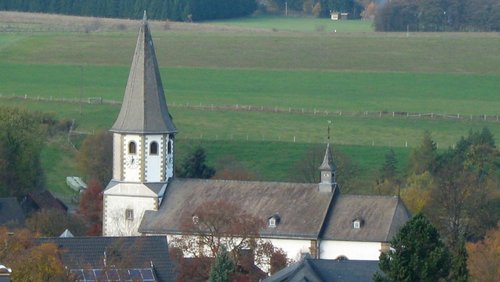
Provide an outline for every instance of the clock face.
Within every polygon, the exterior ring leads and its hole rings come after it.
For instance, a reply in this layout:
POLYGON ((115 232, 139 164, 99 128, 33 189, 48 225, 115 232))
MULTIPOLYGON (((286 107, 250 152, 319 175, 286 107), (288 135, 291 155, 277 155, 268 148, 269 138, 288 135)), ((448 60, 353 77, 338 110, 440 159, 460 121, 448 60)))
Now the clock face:
POLYGON ((130 155, 132 156, 127 156, 125 160, 125 165, 130 168, 136 168, 138 166, 138 162, 139 162, 137 158, 135 157, 137 156, 130 155))

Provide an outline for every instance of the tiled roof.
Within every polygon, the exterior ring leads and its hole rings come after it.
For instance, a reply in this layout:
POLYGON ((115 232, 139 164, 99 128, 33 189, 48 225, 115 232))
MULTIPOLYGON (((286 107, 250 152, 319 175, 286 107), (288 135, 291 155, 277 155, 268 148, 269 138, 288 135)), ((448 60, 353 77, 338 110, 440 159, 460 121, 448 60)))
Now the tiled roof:
POLYGON ((159 281, 174 281, 175 277, 172 263, 169 258, 167 241, 165 236, 147 236, 142 237, 82 237, 60 238, 45 238, 37 239, 37 242, 42 243, 50 242, 55 244, 64 251, 61 254, 61 258, 65 267, 69 269, 102 269, 107 267, 124 268, 150 268, 153 266, 159 281))
POLYGON ((327 220, 322 238, 328 240, 362 241, 381 242, 388 242, 392 237, 411 216, 399 197, 391 196, 355 195, 339 195, 334 202, 333 207, 327 220), (361 224, 360 228, 353 228, 353 221, 359 219, 361 224))
POLYGON ((373 274, 380 271, 378 265, 378 261, 343 260, 333 260, 313 259, 308 256, 302 259, 302 260, 283 269, 271 276, 263 280, 265 282, 300 281, 321 282, 367 282, 372 281, 373 274))
POLYGON ((239 181, 219 180, 179 179, 175 179, 168 186, 159 211, 146 211, 138 232, 149 234, 165 234, 181 232, 181 223, 178 219, 186 214, 190 214, 200 205, 206 201, 224 200, 230 203, 235 203, 245 212, 264 220, 276 214, 280 215, 280 223, 274 228, 270 227, 261 231, 261 235, 268 237, 295 237, 313 239, 318 236, 331 201, 334 194, 318 192, 318 184, 282 183, 276 182, 239 181))
POLYGON ((132 63, 121 109, 117 119, 111 129, 112 132, 133 133, 175 133, 176 129, 169 114, 153 43, 148 24, 146 20, 144 20, 139 32, 137 43, 132 63))
POLYGON ((17 201, 15 197, 10 197, 6 198, 0 198, 0 225, 4 225, 9 226, 16 227, 24 225, 25 217, 22 209, 20 205, 17 201))

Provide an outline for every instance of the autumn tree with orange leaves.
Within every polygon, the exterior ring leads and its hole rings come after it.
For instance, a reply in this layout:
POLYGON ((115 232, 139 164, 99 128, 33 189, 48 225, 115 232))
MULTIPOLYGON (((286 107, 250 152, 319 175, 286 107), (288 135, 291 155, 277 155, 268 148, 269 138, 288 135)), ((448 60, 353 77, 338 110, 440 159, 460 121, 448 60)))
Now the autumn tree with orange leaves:
POLYGON ((12 269, 12 277, 13 281, 70 281, 70 276, 66 272, 62 263, 59 257, 57 246, 51 243, 35 244, 33 235, 28 229, 18 230, 12 232, 1 226, 0 231, 0 261, 8 267, 12 269))
POLYGON ((485 239, 476 243, 467 243, 468 261, 467 266, 469 270, 471 281, 496 281, 500 276, 500 229, 498 227, 487 232, 485 239))
POLYGON ((80 201, 78 210, 78 214, 82 216, 86 221, 88 226, 87 235, 94 236, 100 236, 102 233, 102 221, 103 199, 103 188, 100 182, 96 180, 91 180, 88 185, 88 187, 82 195, 80 201))

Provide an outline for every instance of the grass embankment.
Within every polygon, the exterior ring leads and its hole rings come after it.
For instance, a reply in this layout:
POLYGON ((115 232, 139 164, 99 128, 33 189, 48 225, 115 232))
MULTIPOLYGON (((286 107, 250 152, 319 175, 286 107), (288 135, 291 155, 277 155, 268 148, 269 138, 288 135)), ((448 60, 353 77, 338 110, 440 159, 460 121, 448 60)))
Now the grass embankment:
MULTIPOLYGON (((417 144, 424 130, 429 130, 442 148, 452 144, 469 130, 488 126, 496 136, 500 136, 500 123, 462 120, 350 116, 346 112, 410 112, 471 115, 499 115, 500 99, 498 95, 500 71, 499 38, 496 34, 453 33, 413 34, 356 32, 355 22, 344 22, 352 28, 349 32, 332 33, 329 26, 325 32, 272 32, 263 29, 296 30, 299 26, 309 30, 318 24, 312 19, 284 19, 277 28, 279 19, 260 18, 233 22, 214 23, 210 26, 172 24, 173 29, 165 30, 164 23, 153 23, 153 35, 171 112, 180 132, 178 146, 182 153, 182 147, 203 138, 211 164, 219 156, 230 152, 265 180, 285 180, 290 166, 305 149, 307 143, 324 142, 327 120, 333 120, 333 142, 359 163, 367 183, 383 161, 387 146, 395 147, 402 167, 412 146, 417 144), (326 116, 309 114, 236 111, 213 111, 184 108, 188 105, 247 105, 270 108, 304 108, 310 110, 344 112, 342 116, 326 116), (225 26, 240 25, 237 30, 225 26)), ((4 95, 23 95, 59 98, 78 98, 101 97, 105 99, 122 100, 137 31, 127 27, 113 32, 94 33, 30 32, 0 34, 0 92, 4 95)), ((80 130, 89 131, 109 128, 117 115, 119 105, 95 105, 0 99, 2 104, 21 105, 31 109, 53 112, 59 117, 76 120, 80 130)), ((51 145, 43 152, 50 185, 69 174, 76 174, 70 165, 58 170, 56 165, 72 159, 62 155, 51 145)))

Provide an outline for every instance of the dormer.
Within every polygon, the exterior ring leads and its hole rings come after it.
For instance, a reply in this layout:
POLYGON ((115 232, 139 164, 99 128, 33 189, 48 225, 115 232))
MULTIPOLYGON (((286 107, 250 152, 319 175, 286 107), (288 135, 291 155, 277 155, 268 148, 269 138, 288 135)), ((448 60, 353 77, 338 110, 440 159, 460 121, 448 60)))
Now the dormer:
POLYGON ((361 229, 364 224, 364 220, 362 218, 358 217, 359 218, 355 218, 352 222, 353 229, 361 229))
POLYGON ((276 228, 279 224, 281 219, 279 215, 277 213, 272 216, 268 218, 268 227, 271 228, 276 228))

